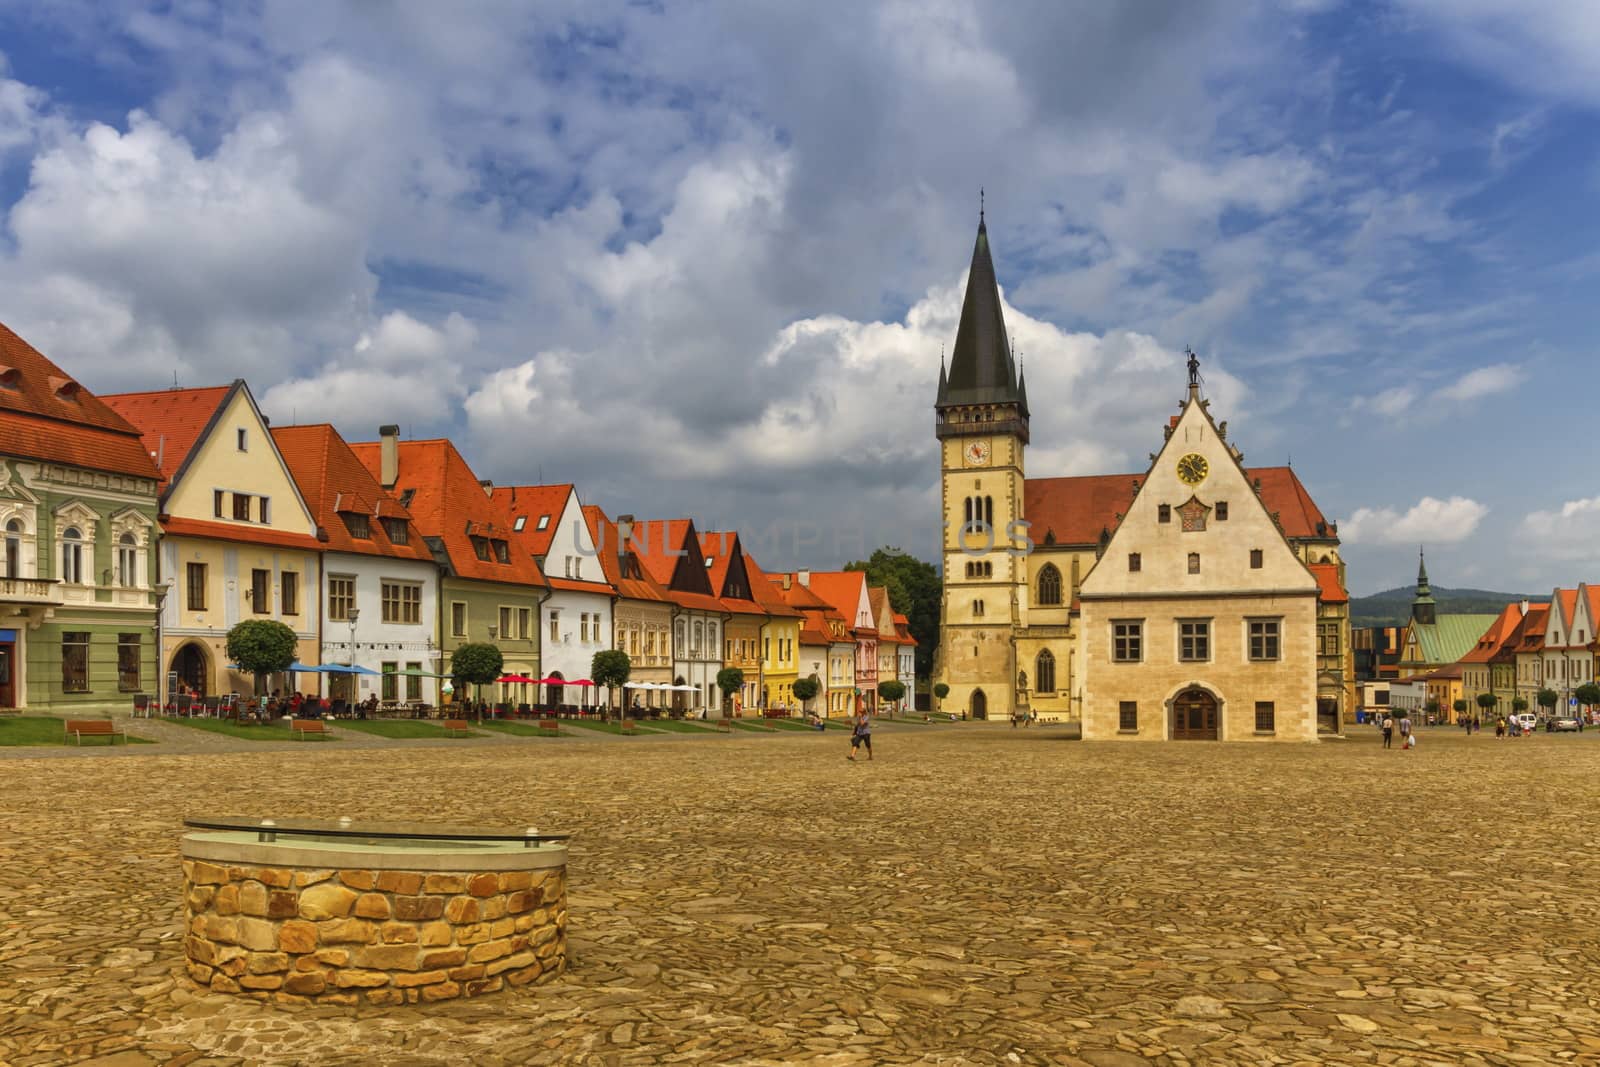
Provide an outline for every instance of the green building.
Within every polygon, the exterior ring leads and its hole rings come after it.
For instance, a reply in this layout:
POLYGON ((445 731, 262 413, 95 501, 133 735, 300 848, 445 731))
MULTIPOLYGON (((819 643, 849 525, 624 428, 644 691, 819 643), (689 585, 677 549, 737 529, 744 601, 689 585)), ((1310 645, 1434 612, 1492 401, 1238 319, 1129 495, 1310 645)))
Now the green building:
POLYGON ((12 331, 0 323, 0 535, 4 536, 3 576, 0 580, 0 707, 49 711, 128 710, 136 693, 156 691, 157 468, 130 424, 12 331))

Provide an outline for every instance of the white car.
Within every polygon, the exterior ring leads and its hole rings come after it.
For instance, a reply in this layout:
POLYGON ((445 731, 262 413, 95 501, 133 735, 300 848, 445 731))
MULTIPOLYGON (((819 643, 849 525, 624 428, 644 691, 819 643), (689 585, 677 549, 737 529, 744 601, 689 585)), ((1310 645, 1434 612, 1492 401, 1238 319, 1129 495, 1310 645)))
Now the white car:
POLYGON ((1531 732, 1536 730, 1538 724, 1537 717, 1531 713, 1520 713, 1512 716, 1512 720, 1522 732, 1531 732))

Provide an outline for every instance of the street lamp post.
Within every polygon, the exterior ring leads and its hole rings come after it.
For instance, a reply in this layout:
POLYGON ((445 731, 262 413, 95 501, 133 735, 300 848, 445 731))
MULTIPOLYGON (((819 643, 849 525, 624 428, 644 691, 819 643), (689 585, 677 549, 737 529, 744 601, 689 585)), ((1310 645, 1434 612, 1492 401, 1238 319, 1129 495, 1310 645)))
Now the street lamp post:
MULTIPOLYGON (((347 666, 354 667, 354 663, 356 647, 356 631, 360 612, 357 607, 351 606, 348 611, 348 621, 350 629, 350 637, 348 649, 347 666)), ((356 702, 356 676, 353 672, 347 675, 347 700, 353 706, 356 702)))
POLYGON ((156 620, 156 646, 157 686, 156 715, 163 715, 166 707, 165 662, 163 643, 163 626, 164 604, 173 587, 173 583, 171 579, 154 587, 157 611, 156 620))

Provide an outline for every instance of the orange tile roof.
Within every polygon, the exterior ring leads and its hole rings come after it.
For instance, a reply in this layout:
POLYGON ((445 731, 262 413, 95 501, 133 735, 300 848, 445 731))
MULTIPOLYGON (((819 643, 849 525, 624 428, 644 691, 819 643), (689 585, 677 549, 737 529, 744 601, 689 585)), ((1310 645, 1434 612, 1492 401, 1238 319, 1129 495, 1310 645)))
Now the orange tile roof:
POLYGON ((105 403, 141 432, 144 448, 158 463, 163 490, 181 468, 201 436, 216 415, 223 401, 238 383, 233 385, 119 394, 105 397, 105 403))
POLYGON ((729 610, 715 594, 704 565, 705 555, 691 519, 645 520, 635 522, 630 539, 648 573, 665 588, 671 601, 684 609, 722 613, 729 610))
POLYGON ((1543 635, 1550 605, 1545 603, 1531 605, 1519 624, 1513 638, 1507 641, 1498 655, 1493 660, 1503 662, 1519 653, 1533 653, 1543 650, 1543 635))
MULTIPOLYGON (((893 613, 890 606, 886 587, 874 587, 868 586, 868 592, 869 602, 875 622, 882 619, 886 613, 890 616, 892 622, 893 613)), ((890 644, 899 643, 898 633, 891 629, 887 630, 880 626, 877 629, 880 642, 890 644)))
POLYGON ((1345 603, 1349 601, 1348 592, 1340 585, 1337 565, 1330 563, 1313 563, 1307 565, 1319 584, 1319 600, 1324 603, 1345 603))
POLYGON ((571 484, 495 487, 491 495, 511 518, 513 530, 526 551, 539 558, 547 556, 568 499, 575 489, 571 484), (521 531, 515 531, 516 520, 520 517, 526 520, 521 531), (550 520, 541 530, 539 519, 547 515, 550 520))
POLYGON ((787 605, 800 610, 833 610, 828 603, 811 590, 800 583, 797 576, 792 572, 769 573, 765 575, 787 605))
POLYGON ((802 612, 790 606, 780 590, 749 553, 744 552, 743 561, 754 599, 762 608, 766 614, 776 617, 796 619, 801 617, 802 612))
POLYGON ((1515 635, 1523 617, 1520 603, 1511 603, 1506 605, 1500 614, 1478 641, 1458 662, 1463 663, 1489 663, 1515 635))
POLYGON ((668 598, 666 592, 644 568, 631 546, 621 546, 616 524, 608 518, 599 506, 585 505, 581 508, 592 542, 596 547, 602 570, 608 584, 622 597, 635 600, 665 602, 668 598), (626 557, 638 567, 639 577, 623 577, 619 557, 626 557))
POLYGON ((553 576, 548 576, 544 579, 551 588, 566 591, 611 596, 615 591, 608 583, 553 576))
MULTIPOLYGON (((1028 478, 1025 483, 1024 515, 1030 524, 1029 536, 1035 544, 1044 544, 1052 534, 1053 543, 1063 545, 1090 545, 1098 543, 1102 530, 1114 534, 1120 515, 1126 515, 1134 497, 1134 482, 1146 479, 1143 473, 1051 478, 1028 478)), ((1291 467, 1246 468, 1246 476, 1261 483, 1260 498, 1268 513, 1277 513, 1286 538, 1334 537, 1332 529, 1291 467)))
POLYGON ((325 546, 314 537, 247 523, 232 523, 174 517, 168 517, 162 524, 164 536, 188 536, 214 539, 247 544, 257 544, 322 552, 325 546))
POLYGON ((1560 617, 1563 629, 1570 630, 1575 614, 1577 599, 1577 589, 1563 589, 1557 588, 1552 599, 1559 607, 1560 617))
MULTIPOLYGON (((1589 585, 1584 585, 1590 623, 1600 629, 1600 585, 1589 585)), ((1591 638, 1600 638, 1600 634, 1590 634, 1591 638)))
MULTIPOLYGON (((456 574, 467 579, 542 587, 547 583, 532 557, 512 544, 511 518, 487 492, 450 440, 398 441, 398 475, 393 492, 403 497, 405 490, 414 490, 408 507, 415 526, 425 537, 439 539, 456 574), (474 535, 507 541, 509 563, 478 559, 470 537, 474 535)), ((374 478, 380 476, 381 442, 351 443, 350 449, 374 478)))
POLYGON ((325 550, 386 557, 432 561, 433 556, 407 510, 383 489, 335 429, 327 424, 272 428, 272 435, 313 517, 326 536, 325 550), (370 539, 355 538, 340 515, 340 511, 363 514, 369 518, 370 539), (405 523, 406 537, 403 543, 392 542, 381 518, 405 523))
MULTIPOLYGON (((865 585, 866 573, 857 571, 837 572, 812 572, 809 583, 810 589, 838 612, 848 626, 854 627, 861 592, 865 585)), ((859 628, 865 633, 867 628, 859 628)))

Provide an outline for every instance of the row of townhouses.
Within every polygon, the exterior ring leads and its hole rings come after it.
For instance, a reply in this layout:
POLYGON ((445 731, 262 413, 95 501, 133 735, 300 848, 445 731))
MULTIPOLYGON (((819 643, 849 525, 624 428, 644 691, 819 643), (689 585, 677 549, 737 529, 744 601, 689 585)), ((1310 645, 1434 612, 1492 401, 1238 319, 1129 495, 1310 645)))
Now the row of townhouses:
MULTIPOLYGON (((496 486, 478 478, 450 440, 401 440, 396 426, 380 427, 375 442, 348 442, 330 425, 271 427, 243 380, 219 387, 96 396, 0 324, 0 522, 6 537, 4 578, 0 580, 0 707, 126 707, 134 694, 161 692, 170 681, 201 695, 250 691, 254 679, 227 664, 226 635, 242 619, 277 619, 295 631, 302 665, 348 664, 377 673, 333 678, 334 696, 438 703, 453 650, 468 642, 491 643, 504 653, 505 673, 546 683, 503 683, 494 696, 503 701, 587 705, 607 699, 587 682, 595 652, 615 648, 630 655, 633 681, 664 687, 633 690, 629 702, 694 711, 721 707, 718 671, 738 666, 746 680, 734 708, 802 708, 793 686, 814 675, 821 689, 811 708, 834 716, 877 705, 878 682, 893 679, 912 689, 914 643, 905 620, 862 572, 764 572, 734 531, 702 531, 689 519, 638 519, 585 504, 574 485, 496 486)), ((319 676, 298 672, 272 684, 315 692, 319 676)))

